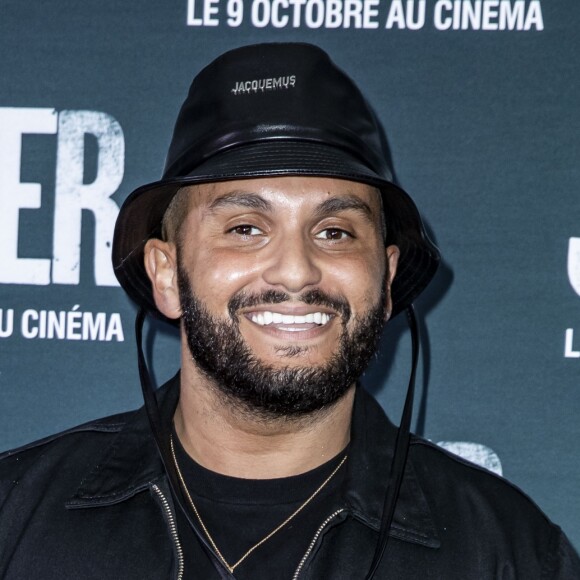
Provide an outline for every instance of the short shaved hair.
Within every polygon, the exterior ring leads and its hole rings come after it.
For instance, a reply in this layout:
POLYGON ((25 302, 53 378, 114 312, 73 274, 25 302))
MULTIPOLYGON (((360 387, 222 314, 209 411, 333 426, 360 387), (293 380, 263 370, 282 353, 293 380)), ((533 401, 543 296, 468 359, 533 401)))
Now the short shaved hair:
POLYGON ((192 187, 198 187, 196 186, 181 187, 171 201, 163 217, 162 224, 162 240, 178 244, 180 236, 181 228, 189 210, 190 202, 190 195, 192 187))

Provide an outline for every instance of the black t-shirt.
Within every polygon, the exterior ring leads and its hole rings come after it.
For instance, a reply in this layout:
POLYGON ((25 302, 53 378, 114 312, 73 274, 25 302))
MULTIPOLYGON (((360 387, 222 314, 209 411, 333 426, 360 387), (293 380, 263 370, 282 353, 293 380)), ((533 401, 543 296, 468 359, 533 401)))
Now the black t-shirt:
MULTIPOLYGON (((335 457, 312 471, 293 477, 263 480, 250 480, 225 476, 205 469, 188 456, 174 433, 175 452, 177 460, 190 494, 205 525, 226 561, 232 566, 250 549, 284 521, 310 497, 338 466, 348 452, 348 448, 335 457)), ((280 580, 291 579, 319 528, 327 517, 342 506, 340 491, 346 468, 342 465, 332 478, 307 506, 281 529, 249 555, 233 572, 237 580, 269 578, 280 580)), ((178 529, 184 553, 185 579, 200 578, 199 541, 182 514, 178 512, 178 529)), ((194 513, 190 509, 192 521, 199 523, 194 513)))

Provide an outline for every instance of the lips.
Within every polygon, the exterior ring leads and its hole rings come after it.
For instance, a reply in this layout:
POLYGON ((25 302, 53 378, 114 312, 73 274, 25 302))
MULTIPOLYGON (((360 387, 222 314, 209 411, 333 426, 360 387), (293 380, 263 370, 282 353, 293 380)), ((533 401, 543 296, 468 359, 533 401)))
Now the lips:
POLYGON ((257 312, 251 312, 246 315, 252 322, 260 326, 275 326, 279 328, 283 327, 284 330, 295 331, 302 331, 309 328, 313 328, 326 325, 331 319, 332 315, 325 312, 313 312, 302 315, 296 315, 288 314, 272 311, 261 311, 257 312))

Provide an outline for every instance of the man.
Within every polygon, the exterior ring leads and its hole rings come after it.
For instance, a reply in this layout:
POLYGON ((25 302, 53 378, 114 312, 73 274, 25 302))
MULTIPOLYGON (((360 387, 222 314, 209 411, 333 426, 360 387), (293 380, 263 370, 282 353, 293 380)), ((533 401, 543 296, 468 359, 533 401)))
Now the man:
POLYGON ((122 207, 116 228, 112 262, 122 286, 142 309, 137 327, 138 341, 145 312, 179 324, 182 348, 182 371, 154 396, 141 352, 140 369, 147 409, 99 420, 7 454, 0 469, 0 573, 3 578, 422 578, 580 578, 580 561, 564 535, 523 494, 502 479, 451 456, 419 438, 407 439, 408 411, 398 434, 375 401, 355 384, 375 350, 384 322, 409 307, 433 276, 440 256, 424 233, 417 210, 407 194, 393 184, 377 122, 355 85, 317 47, 301 44, 249 46, 223 55, 197 76, 178 118, 163 180, 135 190, 122 207))

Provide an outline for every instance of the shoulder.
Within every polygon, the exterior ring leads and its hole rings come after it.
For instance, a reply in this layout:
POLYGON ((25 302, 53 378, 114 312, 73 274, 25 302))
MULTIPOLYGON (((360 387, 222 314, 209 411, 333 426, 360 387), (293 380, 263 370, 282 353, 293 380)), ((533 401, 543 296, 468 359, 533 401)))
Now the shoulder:
POLYGON ((469 507, 473 515, 481 512, 487 518, 496 517, 509 525, 509 520, 539 526, 551 526, 549 519, 523 491, 503 477, 447 451, 432 443, 418 437, 413 437, 410 449, 410 458, 424 490, 434 505, 450 509, 455 506, 459 509, 469 507), (511 515, 507 523, 504 519, 506 515, 511 515))
POLYGON ((106 433, 117 433, 123 428, 134 414, 136 411, 130 411, 96 419, 50 435, 10 450, 0 453, 0 462, 31 451, 40 450, 52 444, 56 446, 83 434, 106 433))
POLYGON ((481 538, 488 536, 490 540, 494 537, 516 538, 524 531, 526 536, 545 541, 560 531, 530 498, 520 489, 506 479, 418 437, 414 437, 409 452, 409 456, 428 502, 436 517, 447 526, 465 528, 471 525, 481 538))
POLYGON ((418 437, 413 437, 409 453, 409 458, 437 527, 443 544, 456 546, 461 544, 463 555, 477 559, 484 552, 503 565, 508 562, 518 570, 527 570, 521 577, 536 577, 538 570, 542 570, 542 578, 577 578, 580 571, 580 560, 565 535, 522 490, 504 478, 418 437))
POLYGON ((56 471, 68 471, 75 468, 80 471, 86 468, 95 460, 95 456, 102 452, 111 436, 120 432, 134 416, 134 412, 127 412, 106 417, 91 421, 27 444, 18 448, 6 451, 0 454, 0 496, 5 495, 7 489, 16 486, 32 473, 37 480, 43 476, 54 477, 56 471))
MULTIPOLYGON (((13 491, 42 490, 43 487, 74 493, 80 484, 85 485, 88 479, 105 490, 114 485, 123 486, 123 478, 134 484, 140 476, 139 483, 155 475, 158 465, 155 461, 157 454, 145 409, 142 407, 136 410, 113 415, 88 422, 4 453, 0 455, 0 507, 4 498, 13 491)), ((167 408, 171 414, 177 401, 178 394, 178 374, 156 392, 160 408, 167 408)))

